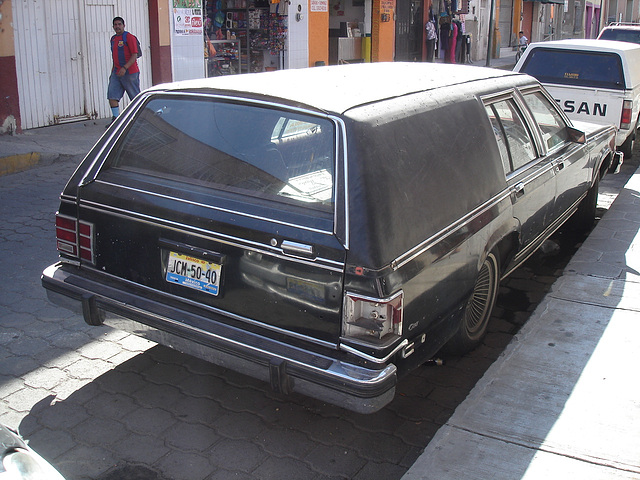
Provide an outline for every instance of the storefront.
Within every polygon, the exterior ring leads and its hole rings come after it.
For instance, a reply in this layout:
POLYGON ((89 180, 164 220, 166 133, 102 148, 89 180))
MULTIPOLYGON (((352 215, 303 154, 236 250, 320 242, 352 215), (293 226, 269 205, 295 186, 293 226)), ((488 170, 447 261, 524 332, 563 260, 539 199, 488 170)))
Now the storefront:
MULTIPOLYGON (((473 36, 468 29, 466 18, 469 13, 469 2, 466 0, 440 0, 427 7, 426 16, 425 20, 434 22, 437 38, 435 58, 445 63, 471 63, 471 44, 473 36)), ((472 19, 472 23, 476 22, 472 19)))
POLYGON ((206 73, 207 77, 231 74, 270 71, 284 68, 284 58, 288 27, 288 16, 281 12, 281 3, 271 4, 264 0, 207 0, 204 12, 204 30, 206 73))

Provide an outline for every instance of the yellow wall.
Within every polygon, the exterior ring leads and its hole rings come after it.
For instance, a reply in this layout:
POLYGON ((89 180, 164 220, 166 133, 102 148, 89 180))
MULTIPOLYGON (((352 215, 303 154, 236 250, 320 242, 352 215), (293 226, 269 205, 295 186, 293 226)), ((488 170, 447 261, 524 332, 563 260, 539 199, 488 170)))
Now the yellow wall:
POLYGON ((372 23, 372 36, 371 59, 372 62, 394 61, 395 23, 395 0, 373 0, 372 23))
POLYGON ((159 44, 161 46, 167 46, 171 44, 171 26, 170 9, 166 2, 158 2, 159 44))
POLYGON ((12 4, 11 0, 5 0, 0 3, 0 13, 2 16, 0 22, 0 57, 7 57, 15 55, 14 40, 14 33, 12 23, 12 4))
POLYGON ((324 62, 327 66, 329 63, 329 15, 328 10, 325 12, 311 12, 311 0, 309 0, 308 38, 308 46, 309 66, 315 66, 316 62, 324 62))

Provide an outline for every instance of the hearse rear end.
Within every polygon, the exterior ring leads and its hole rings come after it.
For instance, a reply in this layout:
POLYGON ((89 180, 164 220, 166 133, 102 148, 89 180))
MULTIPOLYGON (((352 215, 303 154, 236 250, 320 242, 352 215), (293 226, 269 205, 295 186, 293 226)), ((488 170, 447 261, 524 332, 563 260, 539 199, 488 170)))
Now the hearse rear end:
POLYGON ((359 412, 372 413, 393 400, 397 378, 420 365, 444 347, 457 354, 477 346, 484 336, 501 278, 514 269, 575 212, 585 228, 593 221, 598 181, 613 159, 614 128, 585 125, 582 131, 575 129, 537 82, 526 75, 474 67, 409 64, 369 64, 287 71, 192 81, 154 87, 140 95, 89 153, 64 189, 55 223, 60 261, 46 269, 41 280, 51 300, 81 312, 88 324, 114 326, 268 382, 278 393, 298 392, 359 412))

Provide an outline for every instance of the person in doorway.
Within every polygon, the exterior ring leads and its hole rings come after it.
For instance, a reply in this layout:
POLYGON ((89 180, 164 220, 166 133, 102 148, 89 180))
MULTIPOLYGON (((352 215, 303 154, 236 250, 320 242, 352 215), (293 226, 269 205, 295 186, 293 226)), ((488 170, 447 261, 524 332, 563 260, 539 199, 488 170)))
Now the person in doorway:
POLYGON ((136 37, 132 34, 125 31, 125 23, 122 17, 115 17, 112 22, 115 33, 111 38, 111 49, 113 65, 109 79, 107 95, 112 113, 111 123, 119 114, 119 103, 123 96, 125 90, 130 100, 140 93, 139 69, 137 63, 138 53, 138 42, 136 37))
POLYGON ((425 27, 426 33, 426 62, 433 62, 434 60, 435 49, 437 36, 435 19, 431 16, 428 22, 427 22, 425 27))

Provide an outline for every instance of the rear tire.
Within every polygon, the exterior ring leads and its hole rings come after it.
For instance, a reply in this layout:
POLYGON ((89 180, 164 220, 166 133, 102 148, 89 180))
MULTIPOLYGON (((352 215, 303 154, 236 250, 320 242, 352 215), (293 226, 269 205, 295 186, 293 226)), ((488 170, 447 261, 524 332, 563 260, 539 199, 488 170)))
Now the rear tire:
POLYGON ((498 259, 494 253, 489 253, 483 263, 478 274, 473 291, 466 305, 457 331, 445 346, 443 350, 447 353, 457 355, 464 354, 478 346, 486 333, 488 323, 498 294, 500 273, 498 259))
POLYGON ((593 185, 589 190, 586 197, 581 202, 571 219, 571 226, 573 229, 583 233, 589 232, 592 228, 594 224, 596 215, 599 186, 599 175, 598 175, 593 185))
POLYGON ((627 137, 627 138, 620 147, 620 150, 623 154, 625 159, 629 159, 632 158, 636 134, 635 129, 634 132, 627 137))

